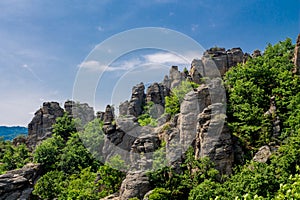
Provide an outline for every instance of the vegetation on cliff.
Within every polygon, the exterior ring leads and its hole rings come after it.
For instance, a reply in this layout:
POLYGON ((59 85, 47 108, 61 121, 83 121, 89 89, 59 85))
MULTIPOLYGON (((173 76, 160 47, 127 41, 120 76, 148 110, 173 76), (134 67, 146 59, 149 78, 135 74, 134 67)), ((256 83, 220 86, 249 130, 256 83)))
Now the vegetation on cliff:
MULTIPOLYGON (((292 60, 294 47, 290 39, 274 45, 267 46, 262 56, 251 58, 245 63, 231 68, 224 76, 224 82, 227 93, 227 122, 232 133, 241 146, 244 154, 240 160, 236 162, 236 166, 230 176, 221 176, 215 168, 215 164, 207 158, 195 159, 193 147, 187 151, 183 162, 178 168, 166 167, 147 173, 153 190, 148 196, 148 200, 165 199, 189 199, 193 200, 210 199, 300 199, 300 193, 300 101, 300 78, 291 71, 294 67, 292 60), (270 146, 272 150, 272 156, 265 162, 258 162, 253 160, 254 154, 264 145, 270 146)), ((62 117, 57 118, 52 137, 44 140, 31 154, 24 144, 14 146, 11 142, 0 140, 0 174, 8 170, 21 167, 28 162, 32 161, 40 163, 43 169, 43 175, 36 183, 33 193, 43 199, 98 199, 119 191, 122 181, 125 177, 125 173, 118 171, 110 166, 119 165, 126 167, 120 157, 113 157, 110 161, 111 165, 99 163, 101 156, 99 152, 104 142, 103 123, 99 118, 89 122, 79 133, 75 127, 77 122, 66 114, 62 117), (85 145, 89 146, 88 151, 82 142, 80 137, 84 137, 85 145), (93 146, 95 140, 100 145, 93 146)), ((180 112, 180 103, 187 92, 198 85, 184 82, 172 91, 171 95, 165 98, 165 112, 173 116, 180 112)), ((157 122, 151 115, 151 102, 144 107, 144 113, 138 117, 138 122, 143 126, 147 125, 156 126, 157 122)), ((159 165, 163 160, 155 163, 159 165)))

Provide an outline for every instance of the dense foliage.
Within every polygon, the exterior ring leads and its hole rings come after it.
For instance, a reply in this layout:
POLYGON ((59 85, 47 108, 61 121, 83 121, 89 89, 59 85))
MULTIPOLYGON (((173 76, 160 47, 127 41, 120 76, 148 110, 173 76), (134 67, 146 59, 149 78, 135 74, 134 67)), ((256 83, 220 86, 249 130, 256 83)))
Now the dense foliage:
POLYGON ((288 105, 295 101, 294 97, 300 92, 300 80, 298 76, 293 76, 292 72, 293 66, 292 59, 294 46, 289 38, 286 41, 280 42, 274 46, 268 45, 263 55, 249 60, 244 64, 240 64, 227 72, 225 78, 225 82, 228 93, 228 111, 229 125, 231 126, 233 134, 237 135, 247 146, 249 149, 258 147, 271 141, 272 133, 272 122, 275 116, 267 117, 264 114, 269 108, 271 97, 275 97, 277 111, 276 112, 281 122, 282 132, 282 136, 286 136, 291 133, 285 131, 289 126, 287 121, 289 117, 294 111, 294 107, 288 105))
POLYGON ((22 167, 31 160, 30 154, 28 148, 24 145, 26 144, 20 144, 16 146, 15 146, 9 141, 5 141, 3 137, 2 139, 0 136, 0 174, 4 173, 6 171, 22 167))
POLYGON ((171 94, 170 96, 166 96, 165 99, 165 112, 173 116, 178 113, 180 112, 180 104, 181 104, 183 100, 185 95, 189 92, 198 87, 198 84, 195 83, 190 81, 182 81, 178 86, 172 89, 171 94))
MULTIPOLYGON (((42 142, 35 150, 33 154, 35 162, 42 164, 45 174, 38 180, 33 192, 36 195, 44 199, 52 199, 56 198, 61 199, 99 199, 117 191, 119 189, 121 182, 124 178, 124 173, 116 170, 107 164, 103 165, 94 157, 101 158, 101 153, 100 149, 103 144, 104 137, 102 129, 103 123, 100 119, 96 119, 88 123, 81 132, 77 132, 75 127, 76 123, 74 119, 70 118, 67 114, 62 117, 57 119, 55 126, 54 124, 53 136, 42 142)), ((111 158, 111 163, 116 165, 123 164, 119 157, 111 158)))
MULTIPOLYGON (((268 45, 262 56, 251 58, 245 63, 232 68, 224 75, 224 82, 228 96, 227 119, 230 129, 235 137, 241 144, 246 154, 244 162, 233 169, 233 174, 229 176, 221 176, 208 158, 196 159, 192 148, 188 150, 184 156, 184 161, 178 168, 166 167, 165 143, 154 153, 156 158, 153 162, 153 171, 147 173, 154 191, 147 195, 149 200, 169 200, 184 199, 197 200, 208 199, 235 200, 288 199, 300 199, 300 78, 292 73, 293 66, 292 59, 294 46, 289 39, 274 45, 268 45), (270 145, 274 151, 266 164, 252 161, 253 156, 262 145, 270 145), (276 106, 276 112, 271 115, 264 114, 269 110, 271 97, 275 98, 276 106), (280 135, 274 135, 274 122, 280 120, 280 135)), ((103 124, 98 118, 89 123, 79 131, 75 129, 76 121, 65 114, 62 118, 58 118, 53 130, 53 136, 43 141, 31 154, 23 143, 14 147, 10 141, 0 140, 0 173, 13 169, 21 167, 32 159, 42 165, 44 174, 36 183, 33 193, 43 199, 98 199, 118 191, 125 174, 114 168, 120 168, 124 169, 128 167, 118 156, 111 158, 108 163, 102 164, 97 161, 101 156, 101 150, 104 141, 103 124)), ((171 95, 165 99, 165 112, 172 116, 180 112, 180 105, 186 93, 199 86, 184 80, 179 86, 173 89, 171 95)), ((144 113, 138 117, 138 121, 142 126, 146 125, 157 126, 156 119, 152 115, 153 103, 149 102, 144 108, 144 113)), ((168 130, 171 125, 165 124, 163 129, 168 130)))

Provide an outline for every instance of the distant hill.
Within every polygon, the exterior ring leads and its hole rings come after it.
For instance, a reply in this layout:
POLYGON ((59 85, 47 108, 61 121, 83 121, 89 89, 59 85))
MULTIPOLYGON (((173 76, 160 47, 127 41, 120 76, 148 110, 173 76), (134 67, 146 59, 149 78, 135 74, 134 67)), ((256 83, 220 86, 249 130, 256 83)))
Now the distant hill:
POLYGON ((26 127, 16 126, 10 127, 4 126, 0 126, 0 137, 4 137, 5 140, 11 140, 17 136, 20 135, 27 135, 28 133, 28 129, 26 127))

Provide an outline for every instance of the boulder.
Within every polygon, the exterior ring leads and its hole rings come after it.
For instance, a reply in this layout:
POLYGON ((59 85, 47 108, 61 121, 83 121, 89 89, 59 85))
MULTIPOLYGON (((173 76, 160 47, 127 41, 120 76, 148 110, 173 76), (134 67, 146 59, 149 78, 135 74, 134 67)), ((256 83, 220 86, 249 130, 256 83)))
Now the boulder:
POLYGON ((134 172, 128 172, 125 179, 122 183, 120 190, 120 200, 129 200, 127 199, 136 197, 140 199, 142 199, 146 193, 152 189, 150 184, 149 179, 146 173, 147 172, 140 171, 136 171, 134 172))
POLYGON ((253 160, 257 162, 266 163, 270 157, 272 155, 271 150, 269 146, 265 145, 265 146, 260 147, 258 151, 253 158, 253 160))
POLYGON ((22 168, 20 169, 8 171, 4 174, 0 176, 0 200, 8 199, 13 200, 22 199, 30 199, 32 196, 33 185, 39 177, 41 172, 40 171, 40 165, 38 164, 29 163, 22 168))

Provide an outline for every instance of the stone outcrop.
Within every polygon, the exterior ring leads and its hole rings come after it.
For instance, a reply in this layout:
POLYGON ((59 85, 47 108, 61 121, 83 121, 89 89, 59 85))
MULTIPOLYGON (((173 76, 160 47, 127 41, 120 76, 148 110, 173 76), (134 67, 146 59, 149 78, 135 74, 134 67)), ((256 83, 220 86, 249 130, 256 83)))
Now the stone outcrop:
POLYGON ((78 103, 68 100, 70 101, 66 101, 64 105, 65 110, 68 114, 70 116, 74 118, 78 118, 80 119, 83 126, 94 119, 95 117, 94 111, 93 107, 91 107, 86 103, 78 103))
POLYGON ((280 135, 281 131, 280 122, 281 124, 280 119, 276 112, 276 105, 275 96, 272 96, 270 100, 270 107, 269 109, 264 115, 268 117, 272 120, 272 127, 273 131, 272 136, 274 138, 278 138, 280 135))
POLYGON ((152 189, 150 183, 149 184, 149 179, 145 172, 141 171, 137 171, 133 172, 128 172, 126 178, 122 183, 120 190, 120 200, 127 200, 130 198, 136 197, 140 199, 142 199, 146 193, 152 189))
POLYGON ((178 70, 178 66, 172 66, 169 72, 169 76, 165 76, 164 80, 163 81, 163 85, 167 88, 172 89, 177 86, 181 83, 181 81, 185 80, 185 74, 181 72, 178 70))
POLYGON ((261 56, 261 51, 257 49, 253 51, 252 56, 253 58, 261 56))
POLYGON ((153 102, 153 104, 150 109, 148 113, 152 116, 151 117, 156 119, 160 117, 164 112, 165 102, 165 97, 170 95, 170 89, 163 85, 164 84, 153 83, 147 88, 146 97, 146 103, 153 102))
POLYGON ((295 74, 300 75, 300 35, 299 33, 295 47, 294 54, 294 66, 295 64, 294 72, 295 74))
POLYGON ((226 116, 221 112, 223 105, 221 104, 213 104, 205 108, 202 113, 198 116, 198 122, 196 142, 196 151, 195 156, 196 158, 209 157, 211 161, 215 163, 217 169, 222 176, 224 174, 229 175, 231 174, 234 161, 233 143, 232 141, 231 134, 227 126, 224 122, 226 116))
POLYGON ((265 145, 265 146, 260 147, 258 151, 253 158, 253 160, 257 162, 266 163, 270 157, 272 155, 271 150, 269 146, 265 145))
POLYGON ((235 66, 239 63, 245 62, 246 57, 241 48, 233 48, 226 51, 225 48, 222 48, 216 47, 214 48, 209 49, 205 52, 204 52, 203 56, 200 61, 196 59, 192 61, 191 68, 189 72, 189 76, 190 76, 193 82, 200 84, 201 82, 201 78, 204 77, 208 77, 213 78, 217 77, 222 76, 233 66, 235 66))
POLYGON ((130 162, 130 156, 129 154, 133 143, 140 134, 142 129, 137 122, 137 118, 133 116, 129 116, 125 117, 120 117, 116 120, 116 124, 109 124, 105 121, 103 129, 106 136, 104 142, 103 153, 105 160, 109 160, 112 156, 117 155, 121 155, 121 158, 127 162, 127 163, 130 162))
POLYGON ((37 179, 39 178, 40 174, 40 165, 38 164, 34 164, 30 163, 21 168, 22 169, 13 170, 9 171, 2 175, 0 175, 0 200, 14 200, 21 199, 19 200, 31 199, 32 197, 33 186, 37 179))
POLYGON ((198 84, 202 83, 201 82, 201 77, 202 79, 205 73, 204 70, 203 62, 201 61, 202 60, 194 59, 191 64, 191 68, 189 72, 189 76, 190 76, 192 81, 198 84))
POLYGON ((45 102, 41 108, 36 112, 32 120, 28 125, 28 133, 27 146, 31 149, 32 149, 39 143, 43 140, 51 136, 52 134, 52 125, 56 122, 56 118, 58 117, 62 117, 64 113, 64 111, 59 105, 59 103, 55 102, 45 102))
POLYGON ((124 116, 127 115, 132 115, 136 117, 142 114, 143 108, 143 107, 145 104, 145 92, 144 94, 145 87, 143 83, 140 83, 132 88, 132 93, 130 101, 126 101, 120 104, 119 109, 119 114, 124 116))
POLYGON ((165 105, 165 97, 170 95, 170 89, 165 86, 162 84, 157 83, 153 83, 147 88, 146 97, 146 102, 154 102, 152 103, 157 104, 163 106, 165 105))
POLYGON ((155 132, 152 130, 150 130, 151 128, 147 131, 151 133, 137 137, 136 139, 131 147, 130 153, 131 163, 131 168, 137 170, 145 170, 150 169, 152 168, 153 160, 153 155, 154 151, 160 147, 160 141, 157 135, 150 132, 155 132))

